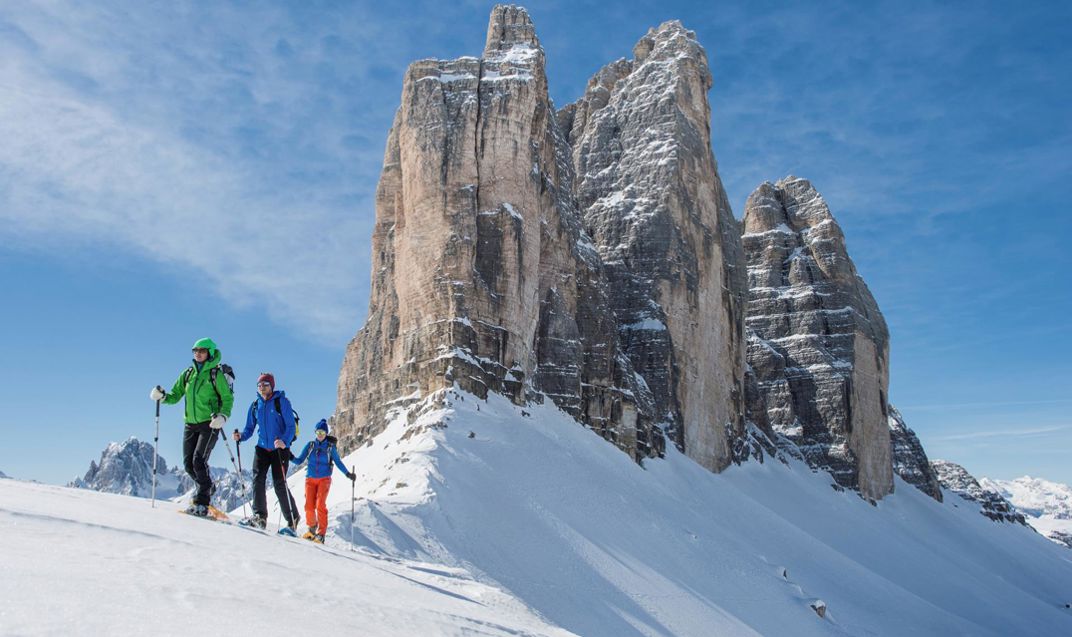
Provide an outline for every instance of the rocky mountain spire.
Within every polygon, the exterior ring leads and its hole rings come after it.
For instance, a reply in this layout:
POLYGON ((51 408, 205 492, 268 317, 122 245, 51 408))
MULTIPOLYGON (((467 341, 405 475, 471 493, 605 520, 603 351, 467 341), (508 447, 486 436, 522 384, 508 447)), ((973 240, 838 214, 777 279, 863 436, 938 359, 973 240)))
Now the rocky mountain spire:
POLYGON ((618 322, 621 345, 654 399, 654 416, 682 451, 707 468, 720 471, 730 461, 729 438, 742 433, 744 406, 744 352, 743 305, 745 278, 738 226, 731 212, 710 145, 710 107, 706 95, 712 84, 705 53, 693 33, 674 20, 649 31, 634 47, 634 60, 613 62, 595 74, 581 99, 558 113, 561 126, 568 132, 576 175, 574 187, 587 229, 595 244, 614 292, 610 302, 618 322))
POLYGON ((360 442, 381 430, 393 409, 454 384, 481 397, 494 390, 520 402, 547 397, 632 455, 657 453, 644 407, 645 390, 617 345, 617 327, 607 305, 607 287, 599 260, 582 228, 572 190, 573 173, 565 137, 559 132, 547 88, 543 53, 526 10, 501 4, 493 9, 483 58, 415 61, 405 75, 401 104, 389 137, 377 198, 376 227, 373 236, 373 276, 368 320, 349 345, 341 371, 335 424, 345 446, 360 442))
POLYGON ((789 177, 775 184, 763 183, 748 199, 745 210, 743 244, 748 263, 749 299, 745 322, 756 338, 748 348, 748 362, 754 372, 771 428, 798 444, 810 465, 829 471, 839 485, 858 489, 863 496, 876 501, 894 489, 887 407, 889 338, 886 324, 871 294, 848 256, 842 232, 822 197, 807 180, 789 177))

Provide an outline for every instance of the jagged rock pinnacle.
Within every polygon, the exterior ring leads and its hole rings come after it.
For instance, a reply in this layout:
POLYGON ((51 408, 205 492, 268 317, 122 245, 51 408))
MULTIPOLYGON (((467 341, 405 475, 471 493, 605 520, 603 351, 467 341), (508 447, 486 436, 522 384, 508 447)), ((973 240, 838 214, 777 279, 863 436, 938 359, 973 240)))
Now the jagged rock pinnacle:
POLYGON ((525 8, 513 5, 496 5, 492 10, 489 22, 485 47, 485 55, 500 51, 505 51, 517 45, 521 45, 539 48, 540 44, 536 33, 535 26, 525 8))

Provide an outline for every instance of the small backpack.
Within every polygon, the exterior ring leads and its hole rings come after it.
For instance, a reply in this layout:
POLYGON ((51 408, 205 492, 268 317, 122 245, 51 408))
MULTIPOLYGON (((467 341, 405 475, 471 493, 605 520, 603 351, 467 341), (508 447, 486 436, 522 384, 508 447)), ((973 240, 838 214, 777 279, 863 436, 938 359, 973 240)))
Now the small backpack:
MULTIPOLYGON (((233 395, 235 376, 233 368, 229 365, 221 362, 218 366, 211 368, 209 373, 210 379, 210 383, 217 396, 218 404, 218 409, 222 410, 222 397, 216 384, 219 372, 223 373, 226 382, 233 395)), ((190 366, 184 373, 183 382, 184 386, 188 384, 190 378, 195 370, 194 366, 190 366)))
MULTIPOLYGON (((290 444, 297 440, 300 431, 299 427, 300 417, 298 413, 292 408, 292 413, 295 424, 295 432, 290 444)), ((253 421, 254 425, 257 425, 257 412, 255 408, 256 400, 254 400, 250 408, 253 415, 253 421)), ((274 398, 274 402, 277 413, 283 414, 282 413, 280 398, 278 396, 274 398)))

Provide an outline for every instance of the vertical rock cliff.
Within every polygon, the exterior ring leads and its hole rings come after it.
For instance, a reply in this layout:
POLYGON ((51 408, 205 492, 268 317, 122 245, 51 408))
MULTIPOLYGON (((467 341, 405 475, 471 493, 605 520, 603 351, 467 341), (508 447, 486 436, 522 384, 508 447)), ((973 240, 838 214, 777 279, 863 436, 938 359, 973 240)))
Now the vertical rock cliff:
POLYGON ((730 462, 730 438, 742 434, 744 422, 744 352, 743 307, 745 280, 738 224, 733 218, 710 146, 710 107, 706 96, 712 82, 705 52, 692 33, 673 20, 649 31, 634 47, 634 59, 612 62, 591 78, 583 98, 559 112, 561 127, 568 132, 576 174, 574 185, 586 228, 597 249, 614 292, 610 302, 618 322, 622 347, 653 396, 654 416, 682 450, 706 468, 719 471, 730 462))
POLYGON ((893 405, 888 405, 888 425, 890 430, 891 452, 894 472, 906 481, 938 501, 942 501, 941 487, 938 477, 925 452, 921 443, 913 430, 907 427, 900 413, 893 405))
POLYGON ((805 180, 789 177, 775 184, 765 183, 749 196, 743 221, 743 244, 748 264, 749 296, 745 322, 754 335, 747 354, 761 395, 748 402, 763 405, 772 428, 797 443, 810 465, 829 471, 840 486, 858 489, 864 497, 876 500, 893 491, 893 477, 887 407, 889 338, 886 324, 874 300, 849 258, 841 231, 820 194, 805 180))
POLYGON ((601 262, 581 224, 572 190, 573 170, 566 138, 561 134, 548 93, 543 52, 526 10, 501 4, 493 9, 483 56, 448 60, 425 60, 412 63, 405 76, 401 103, 389 136, 377 197, 369 319, 348 346, 341 371, 335 423, 345 445, 353 445, 380 431, 391 410, 453 383, 479 396, 493 390, 520 402, 545 396, 630 454, 643 457, 658 450, 651 433, 650 395, 620 350, 601 262))

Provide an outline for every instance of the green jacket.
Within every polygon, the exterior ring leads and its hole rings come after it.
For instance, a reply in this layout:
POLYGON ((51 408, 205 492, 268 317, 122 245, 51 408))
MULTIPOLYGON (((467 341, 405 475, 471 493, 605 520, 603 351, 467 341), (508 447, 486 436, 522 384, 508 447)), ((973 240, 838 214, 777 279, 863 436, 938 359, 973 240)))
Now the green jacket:
POLYGON ((211 419, 214 414, 220 413, 230 419, 234 396, 223 373, 216 372, 216 391, 211 384, 211 370, 219 365, 222 357, 221 352, 217 349, 212 357, 207 360, 198 371, 196 364, 181 373, 174 385, 162 402, 166 404, 175 404, 185 396, 185 423, 189 424, 205 422, 211 419), (186 376, 189 371, 188 381, 186 376))

